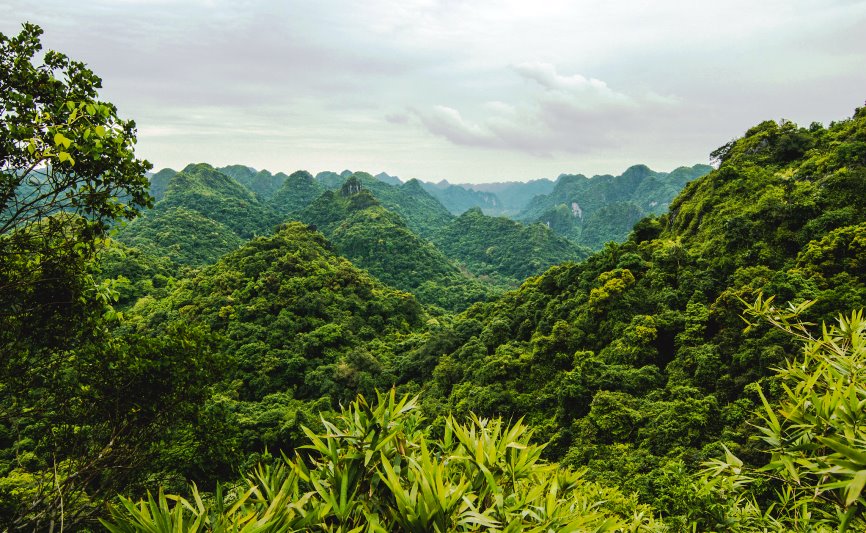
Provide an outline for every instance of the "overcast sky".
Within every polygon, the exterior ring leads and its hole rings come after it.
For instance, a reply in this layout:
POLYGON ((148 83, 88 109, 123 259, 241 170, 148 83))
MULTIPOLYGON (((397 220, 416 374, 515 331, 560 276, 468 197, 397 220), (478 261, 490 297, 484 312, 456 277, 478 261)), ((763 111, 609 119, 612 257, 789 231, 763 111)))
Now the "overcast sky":
POLYGON ((220 165, 239 163, 275 171, 363 170, 436 181, 469 182, 554 178, 561 173, 618 173, 638 162, 662 171, 708 161, 708 153, 762 120, 786 118, 804 124, 844 119, 866 100, 866 1, 734 0, 719 1, 547 0, 329 0, 301 1, 209 0, 0 1, 0 32, 13 35, 26 20, 44 27, 43 44, 87 63, 103 80, 102 96, 139 124, 138 154, 160 168, 204 162, 220 165))

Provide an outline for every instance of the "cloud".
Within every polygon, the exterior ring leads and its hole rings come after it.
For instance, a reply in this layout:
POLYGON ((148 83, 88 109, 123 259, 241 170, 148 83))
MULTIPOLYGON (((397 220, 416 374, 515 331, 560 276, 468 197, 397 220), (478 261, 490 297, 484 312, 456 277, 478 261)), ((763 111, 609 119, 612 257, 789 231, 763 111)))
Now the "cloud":
POLYGON ((407 113, 389 113, 385 115, 385 119, 388 123, 401 125, 409 123, 410 117, 407 113))
POLYGON ((677 0, 602 2, 595 0, 528 2, 521 0, 322 0, 317 2, 258 0, 0 0, 0 33, 16 34, 25 19, 44 26, 44 44, 85 62, 104 79, 102 97, 115 103, 124 116, 137 119, 142 152, 159 165, 182 166, 191 160, 242 161, 258 168, 376 168, 414 177, 478 179, 554 176, 564 171, 610 173, 637 161, 664 168, 705 160, 707 152, 761 120, 786 117, 801 122, 838 120, 863 101, 862 89, 866 84, 866 2, 853 0, 783 0, 688 3, 677 0))
POLYGON ((631 94, 614 90, 605 81, 576 74, 566 75, 559 73, 553 64, 539 62, 517 64, 509 67, 524 80, 533 82, 528 100, 517 103, 490 101, 480 106, 485 117, 474 121, 467 118, 457 109, 443 105, 434 106, 426 111, 415 111, 415 115, 422 126, 430 133, 443 137, 456 145, 523 151, 538 156, 549 156, 554 152, 580 153, 596 147, 613 145, 624 129, 633 127, 644 118, 653 119, 677 106, 679 102, 678 98, 650 92, 631 94))

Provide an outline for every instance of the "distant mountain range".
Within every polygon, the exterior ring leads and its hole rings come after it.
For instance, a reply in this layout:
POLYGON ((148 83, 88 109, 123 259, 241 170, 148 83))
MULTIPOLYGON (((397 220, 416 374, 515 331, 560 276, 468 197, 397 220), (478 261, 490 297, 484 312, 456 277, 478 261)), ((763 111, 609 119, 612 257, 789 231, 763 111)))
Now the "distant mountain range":
POLYGON ((560 175, 556 181, 543 180, 466 185, 401 180, 395 176, 352 171, 311 173, 301 170, 288 174, 236 165, 217 168, 202 163, 189 165, 179 172, 166 168, 150 176, 155 208, 118 231, 118 239, 126 245, 153 252, 178 265, 195 267, 213 263, 254 236, 271 234, 278 224, 293 220, 304 222, 322 233, 333 244, 335 251, 392 287, 413 293, 421 303, 452 311, 462 309, 473 302, 487 299, 558 263, 581 260, 609 240, 623 241, 640 218, 662 212, 685 184, 711 170, 706 164, 679 168, 669 173, 655 172, 643 165, 632 166, 619 176, 560 175))

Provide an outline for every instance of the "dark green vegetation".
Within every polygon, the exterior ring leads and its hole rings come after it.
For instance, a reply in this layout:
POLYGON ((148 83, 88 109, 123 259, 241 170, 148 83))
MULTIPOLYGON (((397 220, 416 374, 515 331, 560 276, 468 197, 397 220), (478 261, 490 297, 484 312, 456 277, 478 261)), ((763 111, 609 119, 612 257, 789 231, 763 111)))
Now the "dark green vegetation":
POLYGON ((269 200, 281 188, 288 177, 284 173, 280 172, 273 174, 266 170, 257 171, 249 167, 241 165, 232 165, 216 169, 220 172, 234 179, 239 183, 250 190, 257 195, 260 200, 269 200))
POLYGON ((472 208, 454 220, 433 236, 433 241, 446 255, 458 261, 474 274, 499 285, 515 287, 528 277, 539 274, 551 266, 567 261, 579 261, 587 257, 591 251, 573 244, 539 223, 527 226, 503 217, 485 216, 479 208, 472 208))
MULTIPOLYGON (((541 225, 526 226, 471 210, 455 218, 415 181, 391 185, 364 173, 285 176, 271 193, 252 190, 206 164, 160 174, 151 185, 163 195, 153 209, 117 232, 124 245, 107 240, 108 230, 148 206, 146 162, 134 159, 135 126, 118 118, 114 107, 95 98, 99 80, 83 66, 55 53, 37 60, 39 29, 27 25, 19 37, 0 39, 3 191, 0 277, 0 529, 49 530, 107 526, 111 530, 515 531, 863 531, 866 477, 866 323, 858 311, 821 330, 814 324, 835 319, 839 309, 862 309, 866 295, 866 108, 830 126, 764 122, 712 153, 720 168, 691 181, 665 211, 639 220, 623 243, 609 243, 580 262, 583 252, 541 225), (450 314, 473 301, 484 280, 507 284, 537 272, 557 263, 506 294, 450 314), (788 310, 775 309, 766 294, 793 303, 788 310), (464 274, 426 238, 433 241, 467 269, 464 274)), ((589 199, 691 176, 689 169, 661 176, 637 166, 591 195, 585 179, 565 176, 533 209, 579 190, 589 199)), ((653 207, 631 200, 579 206, 622 218, 653 207)), ((231 167, 244 180, 260 174, 244 167, 231 167)), ((597 230, 596 245, 613 226, 597 230)))
POLYGON ((561 175, 550 194, 534 197, 516 217, 520 220, 544 223, 559 234, 563 235, 578 243, 597 249, 607 241, 623 241, 636 222, 648 215, 665 213, 670 202, 688 182, 708 173, 713 168, 706 165, 696 165, 692 167, 681 167, 669 173, 654 172, 642 164, 628 168, 621 176, 604 175, 587 178, 582 175, 561 175))
POLYGON ((298 219, 316 227, 332 242, 339 253, 387 284, 414 293, 421 302, 450 310, 465 309, 469 304, 488 298, 491 288, 463 274, 442 252, 412 232, 399 215, 384 208, 356 176, 351 176, 339 192, 328 191, 296 215, 298 219))
MULTIPOLYGON (((270 206, 259 201, 256 195, 233 179, 205 164, 188 165, 184 170, 170 176, 161 200, 157 202, 152 210, 119 231, 117 237, 120 242, 148 251, 151 255, 163 255, 180 265, 197 266, 213 262, 255 235, 269 233, 280 217, 270 206)), ((163 170, 153 178, 163 174, 163 170)))

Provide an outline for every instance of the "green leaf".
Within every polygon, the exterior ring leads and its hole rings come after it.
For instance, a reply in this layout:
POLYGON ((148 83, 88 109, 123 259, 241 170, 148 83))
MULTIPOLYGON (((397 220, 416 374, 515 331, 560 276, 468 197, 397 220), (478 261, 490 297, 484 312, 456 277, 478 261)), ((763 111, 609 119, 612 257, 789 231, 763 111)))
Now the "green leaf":
POLYGON ((72 145, 72 141, 66 137, 61 133, 57 132, 54 136, 54 145, 61 145, 68 149, 72 145))
POLYGON ((859 470, 854 476, 847 488, 846 507, 852 505, 860 496, 866 483, 866 470, 859 470))

